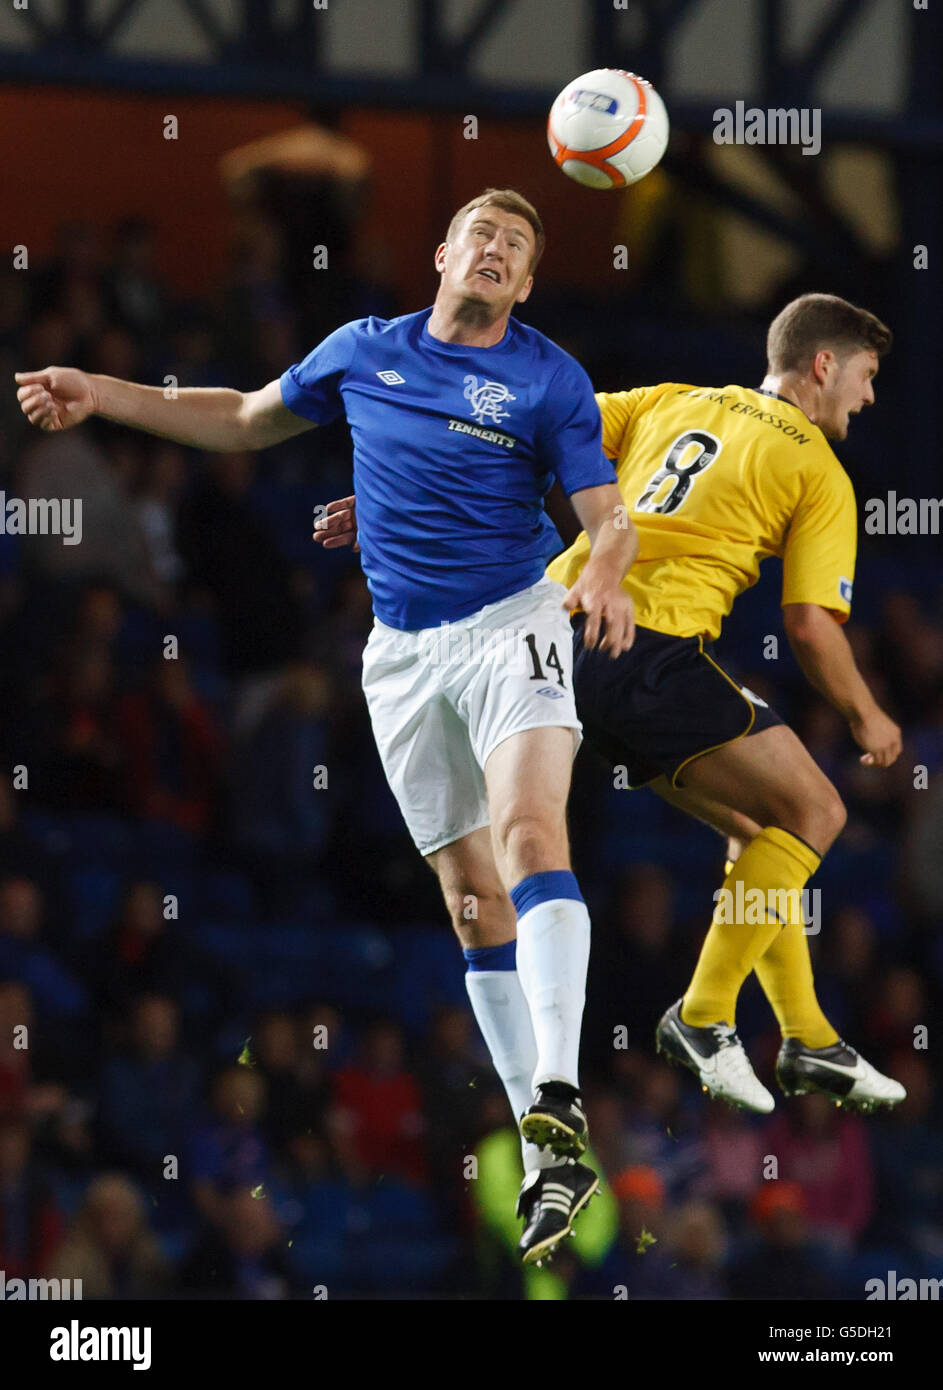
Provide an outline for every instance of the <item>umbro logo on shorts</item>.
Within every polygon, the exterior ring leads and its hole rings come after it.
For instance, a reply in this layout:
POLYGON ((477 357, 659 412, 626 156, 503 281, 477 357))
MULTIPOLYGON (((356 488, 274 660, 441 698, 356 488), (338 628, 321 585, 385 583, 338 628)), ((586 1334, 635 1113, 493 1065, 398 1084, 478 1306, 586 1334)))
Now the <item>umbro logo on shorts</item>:
POLYGON ((382 370, 375 373, 385 384, 390 385, 404 384, 406 379, 394 370, 382 370))
POLYGON ((553 687, 547 686, 536 691, 535 694, 543 696, 553 699, 565 698, 564 692, 553 687))

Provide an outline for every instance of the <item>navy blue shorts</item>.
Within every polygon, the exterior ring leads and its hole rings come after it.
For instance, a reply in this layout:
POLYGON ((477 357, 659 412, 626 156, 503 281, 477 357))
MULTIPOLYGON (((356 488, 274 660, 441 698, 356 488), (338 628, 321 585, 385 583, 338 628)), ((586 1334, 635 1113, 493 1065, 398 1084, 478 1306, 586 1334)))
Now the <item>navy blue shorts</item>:
POLYGON ((784 722, 774 711, 726 673, 714 659, 711 644, 698 637, 682 638, 639 627, 631 650, 614 659, 605 651, 586 649, 582 641, 583 613, 574 618, 574 692, 586 742, 611 764, 625 766, 629 787, 639 787, 664 774, 675 787, 684 785, 680 775, 687 763, 732 741, 784 722))

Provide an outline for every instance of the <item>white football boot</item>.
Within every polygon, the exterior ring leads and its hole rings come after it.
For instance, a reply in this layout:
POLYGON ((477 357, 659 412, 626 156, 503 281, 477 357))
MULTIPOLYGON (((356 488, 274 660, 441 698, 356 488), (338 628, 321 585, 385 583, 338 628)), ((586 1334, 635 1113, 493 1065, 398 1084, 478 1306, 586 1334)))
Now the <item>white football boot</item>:
POLYGON ((695 1028, 681 1020, 680 998, 662 1017, 656 1030, 656 1048, 668 1061, 686 1066, 694 1072, 706 1093, 733 1106, 764 1114, 772 1112, 775 1105, 773 1096, 757 1078, 734 1028, 724 1023, 695 1028))
POLYGON ((841 1039, 834 1044, 816 1049, 808 1047, 796 1038, 788 1038, 783 1043, 776 1062, 776 1078, 787 1097, 816 1091, 832 1098, 842 1107, 866 1112, 893 1107, 905 1098, 906 1090, 900 1083, 882 1074, 841 1039))

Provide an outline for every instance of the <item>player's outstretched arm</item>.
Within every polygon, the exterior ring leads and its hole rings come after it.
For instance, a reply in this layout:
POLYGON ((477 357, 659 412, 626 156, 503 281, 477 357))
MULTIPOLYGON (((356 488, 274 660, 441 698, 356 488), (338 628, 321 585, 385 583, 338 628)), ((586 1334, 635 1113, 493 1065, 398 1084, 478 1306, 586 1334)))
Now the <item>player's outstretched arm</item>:
POLYGON ((163 388, 145 386, 72 368, 49 367, 40 371, 15 373, 21 409, 29 422, 46 431, 60 431, 73 427, 93 414, 193 447, 217 451, 253 450, 268 447, 314 426, 285 407, 277 379, 256 392, 245 393, 225 388, 185 388, 168 397, 163 388))
POLYGON ((590 556, 577 579, 564 598, 564 606, 571 611, 579 607, 585 612, 584 641, 588 648, 598 644, 614 658, 630 648, 634 639, 635 625, 632 598, 622 587, 622 580, 638 554, 638 535, 615 483, 582 489, 573 493, 570 499, 579 520, 590 540, 590 556))
POLYGON ((885 767, 891 765, 901 753, 902 739, 900 727, 879 707, 857 667, 852 650, 838 622, 828 610, 814 604, 788 604, 783 607, 784 625, 790 644, 807 679, 848 721, 850 731, 858 746, 864 750, 860 760, 865 765, 885 767))

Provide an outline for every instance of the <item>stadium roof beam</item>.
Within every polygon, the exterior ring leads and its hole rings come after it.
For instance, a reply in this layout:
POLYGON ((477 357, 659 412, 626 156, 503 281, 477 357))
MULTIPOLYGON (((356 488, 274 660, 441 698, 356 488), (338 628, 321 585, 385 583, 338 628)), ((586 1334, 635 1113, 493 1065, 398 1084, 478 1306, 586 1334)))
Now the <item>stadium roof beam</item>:
POLYGON ((620 15, 625 11, 617 11, 614 4, 598 4, 592 7, 593 36, 592 37, 592 65, 600 67, 618 66, 641 73, 657 87, 663 84, 665 72, 665 58, 667 43, 689 11, 702 0, 667 0, 660 9, 654 6, 638 6, 636 10, 640 28, 638 39, 632 44, 632 52, 623 51, 623 42, 619 27, 620 15))
MULTIPOLYGON (((734 211, 801 250, 822 273, 867 276, 875 258, 852 231, 843 229, 840 238, 832 235, 822 236, 822 219, 810 221, 807 217, 791 218, 741 187, 733 185, 701 160, 682 157, 669 150, 664 160, 665 168, 678 176, 686 188, 695 190, 727 211, 734 211)), ((831 224, 825 229, 833 233, 832 217, 838 215, 829 206, 823 218, 831 224)))
POLYGON ((419 14, 420 62, 425 72, 466 72, 472 55, 496 23, 505 16, 517 0, 482 0, 477 14, 473 17, 465 31, 458 40, 449 40, 445 35, 443 25, 445 10, 440 0, 419 0, 419 14))
POLYGON ((788 59, 785 24, 786 0, 762 0, 764 16, 762 27, 764 82, 771 105, 786 101, 793 106, 809 101, 812 82, 821 76, 823 69, 836 53, 854 25, 861 20, 875 0, 838 0, 833 9, 825 15, 817 30, 808 42, 804 53, 796 58, 788 59))
MULTIPOLYGON (((329 106, 362 105, 420 109, 487 110, 496 117, 543 117, 556 92, 527 78, 526 50, 521 53, 520 74, 498 82, 485 79, 487 45, 500 41, 501 27, 524 0, 480 0, 457 34, 445 0, 399 0, 404 22, 396 28, 400 62, 395 74, 371 73, 362 53, 350 52, 357 72, 329 60, 335 10, 315 11, 313 1, 229 0, 226 23, 208 0, 135 0, 63 0, 57 12, 43 14, 35 0, 25 10, 9 11, 0 29, 0 80, 83 85, 148 92, 162 91, 293 99, 329 106), (174 30, 174 17, 186 16, 193 35, 194 57, 181 58, 178 48, 160 52, 161 33, 174 30), (150 25, 146 55, 138 43, 140 25, 150 25)), ((672 90, 667 62, 708 0, 641 0, 624 10, 602 0, 588 0, 573 12, 579 64, 637 67, 664 90, 675 127, 702 132, 712 129, 711 99, 672 90), (627 47, 627 15, 636 26, 631 48, 627 47)), ((822 103, 829 140, 851 140, 919 150, 943 147, 943 108, 940 95, 941 6, 900 19, 894 32, 907 50, 908 77, 905 109, 859 111, 822 103)), ((855 25, 873 15, 880 0, 837 0, 798 54, 785 43, 786 0, 750 0, 761 52, 742 87, 753 106, 795 105, 800 93, 825 79, 827 64, 843 55, 855 25)), ((356 31, 344 30, 344 44, 356 43, 356 31)), ((384 13, 393 0, 377 0, 384 13)))

